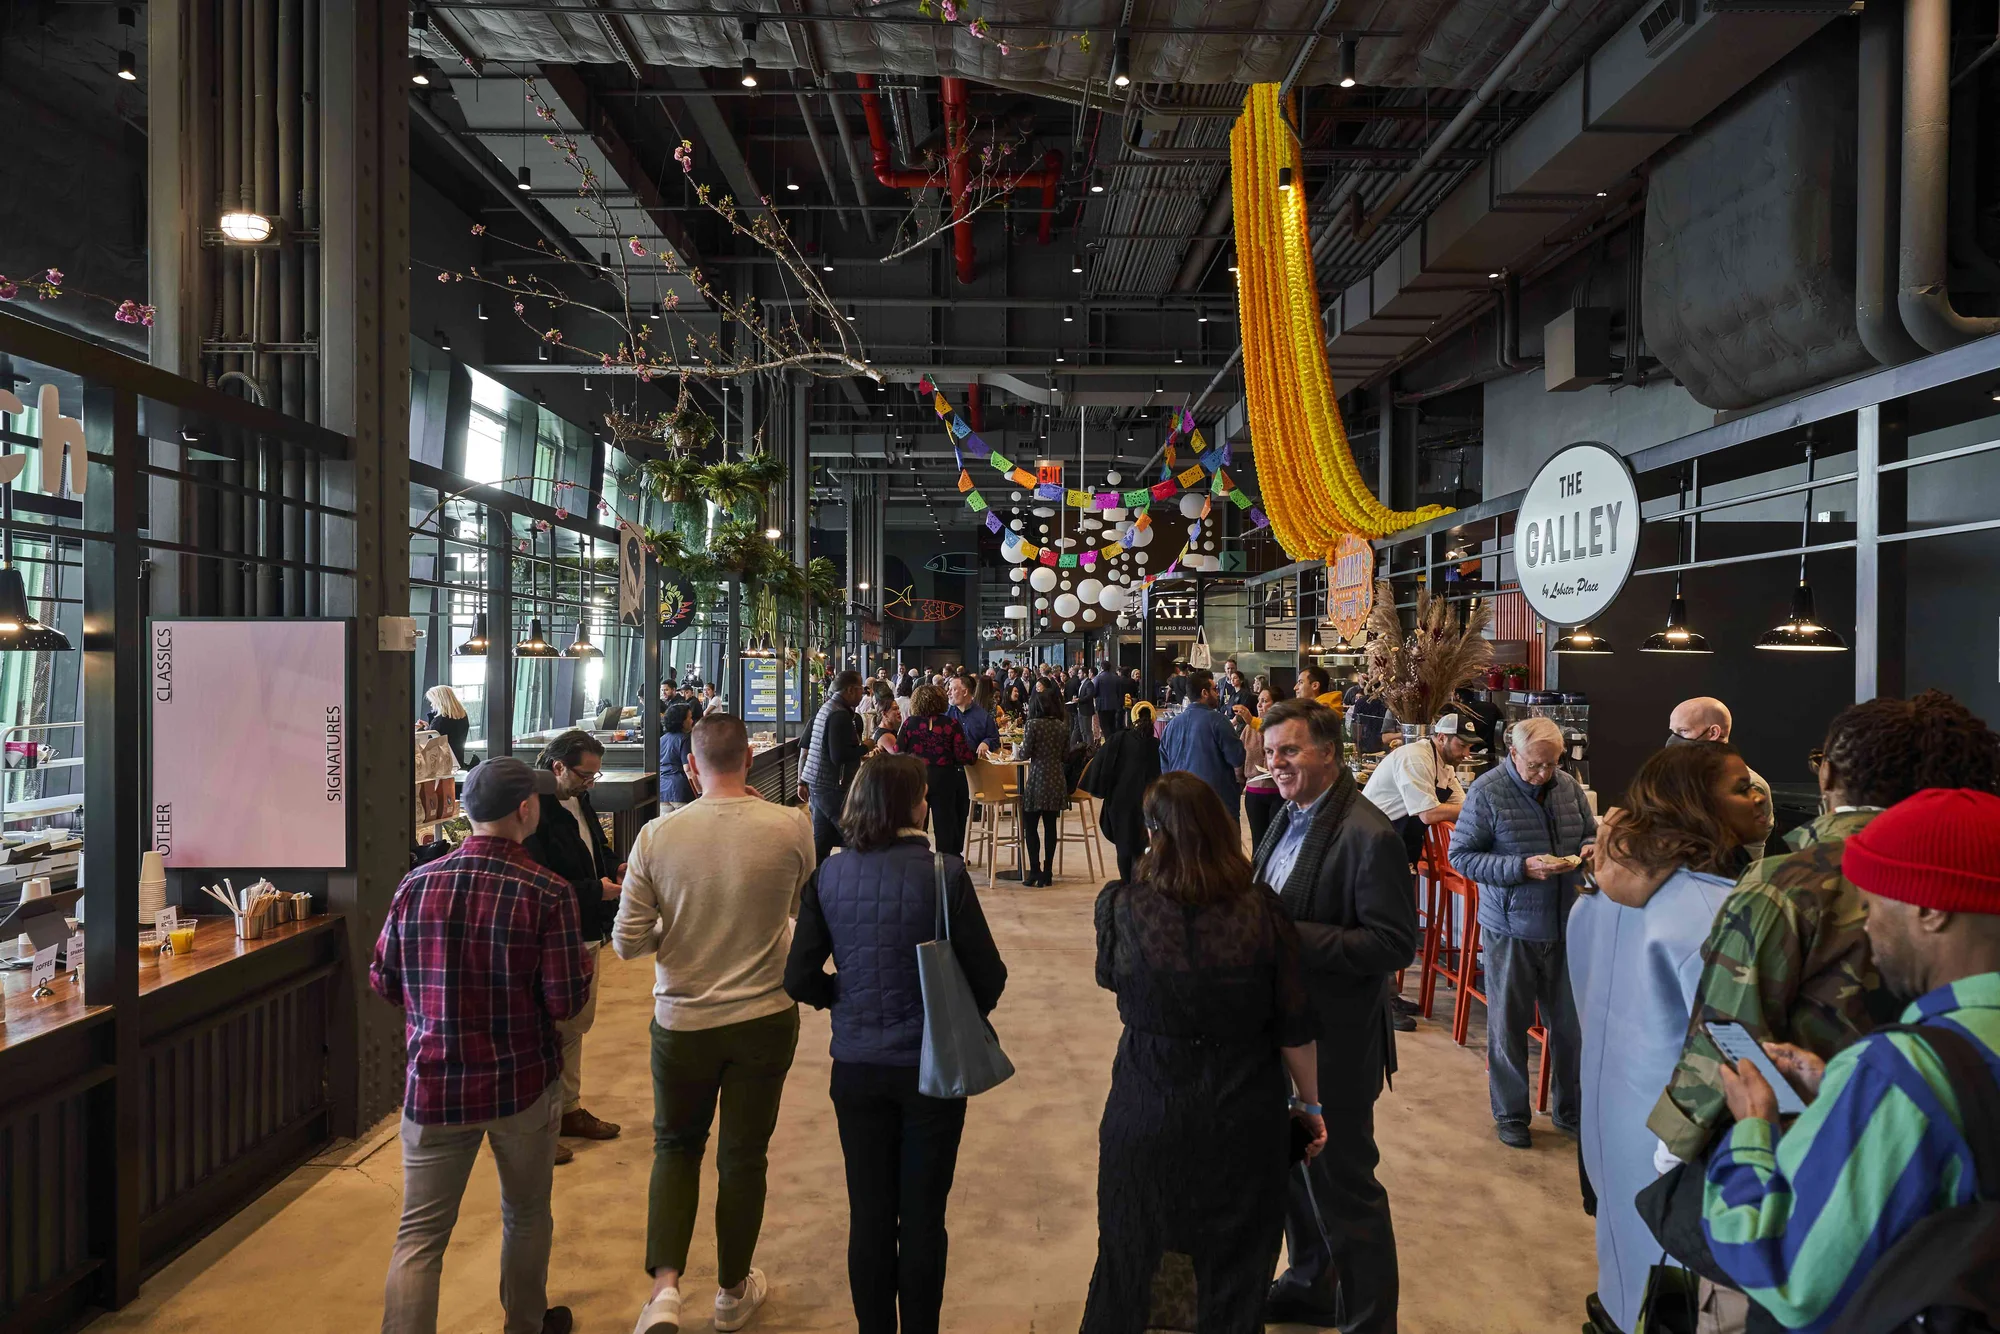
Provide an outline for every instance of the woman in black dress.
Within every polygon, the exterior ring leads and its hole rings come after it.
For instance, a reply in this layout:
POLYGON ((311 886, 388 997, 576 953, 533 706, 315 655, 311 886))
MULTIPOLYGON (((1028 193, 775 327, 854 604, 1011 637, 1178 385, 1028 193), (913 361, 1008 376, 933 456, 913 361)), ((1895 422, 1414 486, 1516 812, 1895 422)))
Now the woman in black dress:
POLYGON ((1199 1334, 1258 1334, 1282 1236, 1289 1148, 1288 1115, 1302 1121, 1308 1157, 1325 1145, 1297 931, 1273 892, 1253 882, 1236 826, 1209 785, 1190 773, 1165 774, 1147 793, 1143 812, 1153 842, 1132 883, 1108 885, 1096 902, 1097 982, 1116 993, 1124 1027, 1100 1131, 1098 1259, 1082 1324, 1083 1334, 1139 1334, 1150 1328, 1194 1329, 1199 1334))
POLYGON ((1053 682, 1042 681, 1029 698, 1019 757, 1027 764, 1021 788, 1021 820, 1029 864, 1022 881, 1024 887, 1051 886, 1053 862, 1058 848, 1059 820, 1072 792, 1065 769, 1070 731, 1059 689, 1053 682))
POLYGON ((1115 848, 1119 882, 1131 882, 1138 861, 1148 846, 1142 805, 1146 791, 1161 775, 1160 748, 1153 727, 1153 706, 1143 702, 1133 706, 1130 726, 1113 731, 1084 774, 1081 785, 1084 791, 1099 800, 1099 828, 1115 848))

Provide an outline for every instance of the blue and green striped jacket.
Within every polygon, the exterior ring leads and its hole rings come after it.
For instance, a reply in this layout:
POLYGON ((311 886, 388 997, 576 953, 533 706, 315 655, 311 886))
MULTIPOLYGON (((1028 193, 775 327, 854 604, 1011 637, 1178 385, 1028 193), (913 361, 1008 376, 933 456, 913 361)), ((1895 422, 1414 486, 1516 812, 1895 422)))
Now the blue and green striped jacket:
MULTIPOLYGON (((1910 1228, 1930 1214, 1965 1203, 1977 1195, 1976 1162, 1960 1128, 1959 1104, 1941 1064, 1918 1036, 1886 1032, 1861 1039, 1830 1061, 1817 1099, 1782 1137, 1769 1121, 1739 1121, 1709 1161, 1703 1225, 1716 1261, 1750 1296, 1789 1328, 1817 1331, 1828 1327, 1879 1260, 1910 1228)), ((1901 1022, 1954 1027, 1972 1040, 2000 1076, 2000 972, 1963 978, 1928 993, 1906 1008, 1901 1022)))

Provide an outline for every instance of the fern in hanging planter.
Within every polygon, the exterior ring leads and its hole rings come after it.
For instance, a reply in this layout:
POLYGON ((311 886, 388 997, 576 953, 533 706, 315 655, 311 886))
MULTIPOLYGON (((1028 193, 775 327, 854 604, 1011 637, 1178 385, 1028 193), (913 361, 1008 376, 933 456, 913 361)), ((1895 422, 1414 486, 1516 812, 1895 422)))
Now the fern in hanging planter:
POLYGON ((706 470, 698 460, 684 454, 670 454, 664 458, 648 460, 641 466, 641 479, 647 489, 663 502, 676 505, 692 503, 705 497, 704 481, 706 470))
POLYGON ((723 461, 705 466, 700 473, 699 489, 702 497, 741 519, 744 508, 761 499, 766 486, 754 480, 750 464, 746 461, 723 461))

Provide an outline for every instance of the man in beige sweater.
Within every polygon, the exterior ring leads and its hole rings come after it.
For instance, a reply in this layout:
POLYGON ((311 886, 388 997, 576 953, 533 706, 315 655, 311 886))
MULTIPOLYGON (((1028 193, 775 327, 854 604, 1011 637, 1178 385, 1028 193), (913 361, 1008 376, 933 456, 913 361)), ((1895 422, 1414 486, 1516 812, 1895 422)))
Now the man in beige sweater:
POLYGON ((799 893, 816 868, 811 823, 803 812, 770 804, 748 786, 749 750, 745 723, 732 715, 709 713, 693 728, 691 766, 700 798, 648 823, 630 854, 614 931, 613 947, 622 960, 650 953, 655 961, 655 1013, 651 1028, 656 1138, 649 1194, 646 1266, 655 1281, 635 1334, 667 1334, 681 1327, 680 1283, 695 1222, 701 1162, 719 1097, 723 1108, 717 1155, 718 1284, 713 1328, 743 1330, 768 1295, 767 1277, 751 1265, 765 1204, 767 1152, 799 1033, 798 1010, 782 988, 799 893))

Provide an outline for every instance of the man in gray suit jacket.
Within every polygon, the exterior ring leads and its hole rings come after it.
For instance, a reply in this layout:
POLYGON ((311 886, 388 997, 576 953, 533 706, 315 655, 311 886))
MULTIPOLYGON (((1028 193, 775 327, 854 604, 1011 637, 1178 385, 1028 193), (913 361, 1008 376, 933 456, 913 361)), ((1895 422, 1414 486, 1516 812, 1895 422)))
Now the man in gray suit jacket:
POLYGON ((1399 1274, 1387 1195, 1375 1177, 1374 1103, 1396 1062, 1388 1001, 1390 975, 1413 962, 1417 937, 1415 905, 1403 841, 1380 811, 1363 799, 1342 757, 1340 716, 1313 699, 1284 700, 1265 715, 1262 734, 1269 768, 1286 802, 1256 851, 1255 876, 1275 890, 1298 925, 1306 982, 1317 1031, 1320 1087, 1328 1133, 1327 1149, 1289 1178, 1286 1231, 1290 1268, 1273 1284, 1266 1319, 1339 1327, 1348 1334, 1392 1334, 1396 1327, 1399 1274))

